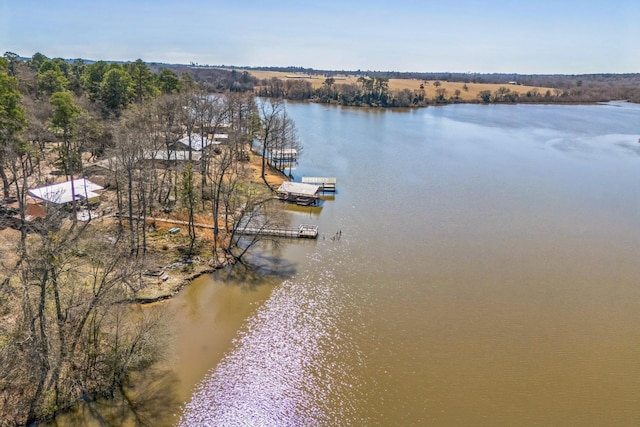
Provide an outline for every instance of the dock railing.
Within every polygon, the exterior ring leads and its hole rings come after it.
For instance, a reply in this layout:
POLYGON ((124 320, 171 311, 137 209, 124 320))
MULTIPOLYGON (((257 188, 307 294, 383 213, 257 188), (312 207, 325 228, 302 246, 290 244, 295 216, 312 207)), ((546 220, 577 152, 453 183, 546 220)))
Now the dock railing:
POLYGON ((320 191, 325 192, 335 192, 336 188, 337 178, 333 177, 302 177, 301 181, 302 183, 318 185, 321 187, 320 191))
POLYGON ((301 238, 310 238, 315 239, 318 235, 318 225, 315 225, 304 224, 294 228, 271 228, 249 227, 235 229, 237 234, 246 235, 260 235, 276 237, 301 238))

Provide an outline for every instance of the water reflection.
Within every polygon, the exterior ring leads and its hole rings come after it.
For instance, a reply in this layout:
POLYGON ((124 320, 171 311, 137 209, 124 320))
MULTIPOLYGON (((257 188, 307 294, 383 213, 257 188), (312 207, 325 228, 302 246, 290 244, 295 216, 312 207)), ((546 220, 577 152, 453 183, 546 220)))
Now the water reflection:
POLYGON ((178 402, 174 394, 176 378, 168 369, 163 370, 147 371, 144 376, 136 379, 136 390, 127 390, 112 399, 83 403, 70 413, 57 418, 50 426, 85 426, 89 427, 96 426, 173 426, 174 412, 178 402))
POLYGON ((177 396, 183 401, 189 400, 194 387, 212 367, 218 363, 232 346, 237 333, 245 322, 269 297, 274 287, 295 273, 296 265, 279 257, 266 255, 252 257, 253 264, 243 265, 221 270, 210 276, 203 276, 192 283, 166 305, 173 318, 173 328, 176 332, 175 353, 172 359, 175 372, 180 381, 175 388, 177 396))
POLYGON ((357 390, 359 381, 352 371, 352 364, 342 361, 345 355, 358 356, 349 337, 339 326, 349 300, 336 294, 338 288, 334 272, 324 267, 323 257, 316 253, 310 262, 318 268, 283 282, 272 294, 270 298, 250 320, 235 343, 233 351, 225 357, 215 370, 202 381, 185 409, 180 425, 248 425, 271 426, 302 425, 306 426, 348 424, 353 417, 353 395, 357 390))
POLYGON ((282 257, 281 248, 282 241, 275 239, 260 242, 256 251, 247 256, 247 262, 234 265, 218 271, 214 274, 214 279, 227 285, 237 286, 249 290, 255 290, 257 286, 260 286, 293 277, 297 270, 297 266, 296 262, 282 257))
POLYGON ((293 213, 297 213, 304 214, 310 217, 314 217, 320 215, 322 211, 324 203, 324 199, 322 197, 316 206, 303 206, 291 203, 286 203, 284 207, 286 211, 293 213))
MULTIPOLYGON (((181 425, 637 425, 640 418, 640 370, 635 343, 640 342, 640 317, 638 200, 640 196, 637 137, 640 133, 640 106, 455 106, 398 113, 306 105, 293 105, 289 111, 298 126, 306 150, 298 169, 305 176, 338 176, 341 194, 323 205, 322 215, 290 210, 295 221, 318 223, 322 234, 318 242, 298 242, 277 248, 295 264, 260 302, 242 313, 250 320, 234 324, 243 331, 224 353, 209 359, 210 370, 185 408, 181 425), (331 239, 342 230, 343 239, 331 239)), ((218 295, 203 306, 215 312, 242 301, 218 295)), ((200 336, 213 337, 213 326, 200 336)))

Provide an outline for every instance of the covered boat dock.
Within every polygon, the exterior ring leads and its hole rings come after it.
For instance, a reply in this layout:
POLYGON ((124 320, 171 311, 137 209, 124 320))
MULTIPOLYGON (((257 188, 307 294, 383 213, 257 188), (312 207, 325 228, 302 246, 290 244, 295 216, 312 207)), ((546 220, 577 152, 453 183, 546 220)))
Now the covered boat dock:
POLYGON ((277 191, 279 200, 281 200, 290 202, 305 206, 317 204, 319 198, 319 194, 321 186, 312 184, 284 181, 277 191))

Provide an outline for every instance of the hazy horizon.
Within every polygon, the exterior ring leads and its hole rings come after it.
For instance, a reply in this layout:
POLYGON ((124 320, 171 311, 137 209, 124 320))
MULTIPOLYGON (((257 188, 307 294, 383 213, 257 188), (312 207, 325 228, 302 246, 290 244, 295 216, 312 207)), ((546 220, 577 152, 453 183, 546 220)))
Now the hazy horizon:
POLYGON ((300 67, 324 70, 525 74, 623 74, 640 72, 640 28, 636 24, 640 11, 640 2, 621 0, 605 3, 594 0, 519 2, 496 0, 481 3, 465 0, 449 4, 403 0, 392 2, 385 0, 372 1, 365 5, 329 0, 319 3, 301 3, 285 0, 227 2, 196 0, 146 0, 130 1, 118 0, 89 4, 78 0, 20 1, 0 0, 0 49, 28 57, 39 51, 49 57, 82 58, 91 60, 134 61, 139 58, 147 62, 247 67, 300 67))

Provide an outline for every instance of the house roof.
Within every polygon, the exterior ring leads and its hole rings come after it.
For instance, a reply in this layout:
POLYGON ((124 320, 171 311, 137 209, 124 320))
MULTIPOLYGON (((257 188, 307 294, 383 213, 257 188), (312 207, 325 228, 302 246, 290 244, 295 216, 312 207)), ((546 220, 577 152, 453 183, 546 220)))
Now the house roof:
POLYGON ((321 186, 316 185, 294 182, 284 181, 281 185, 278 190, 278 192, 288 193, 297 195, 310 196, 315 196, 318 192, 321 186))
POLYGON ((84 178, 73 180, 32 189, 28 191, 30 195, 38 199, 52 203, 59 204, 65 204, 77 200, 91 199, 100 196, 94 192, 104 188, 84 178))
POLYGON ((201 151, 205 148, 211 145, 218 145, 221 143, 218 141, 214 141, 206 137, 203 137, 199 134, 195 133, 191 135, 191 144, 189 144, 189 137, 188 135, 184 137, 177 141, 177 142, 181 144, 187 148, 191 147, 192 150, 197 151, 201 151))
POLYGON ((98 161, 92 164, 88 164, 84 166, 85 172, 87 168, 95 169, 95 168, 107 170, 114 172, 116 168, 115 166, 116 164, 116 157, 109 157, 111 158, 106 158, 98 161))

